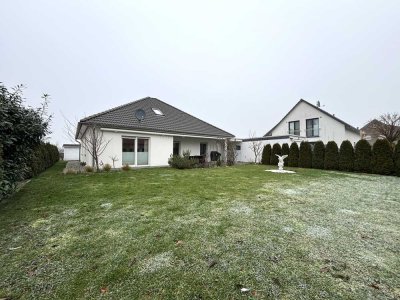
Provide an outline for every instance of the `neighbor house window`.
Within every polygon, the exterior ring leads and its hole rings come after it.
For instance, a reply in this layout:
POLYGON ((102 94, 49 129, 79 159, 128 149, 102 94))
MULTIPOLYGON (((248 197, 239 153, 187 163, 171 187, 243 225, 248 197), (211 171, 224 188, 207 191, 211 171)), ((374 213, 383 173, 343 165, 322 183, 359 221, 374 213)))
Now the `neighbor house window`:
POLYGON ((239 151, 241 150, 241 145, 236 145, 236 150, 239 151))
POLYGON ((153 112, 157 115, 164 116, 164 114, 160 109, 156 108, 152 108, 153 112))
POLYGON ((123 138, 122 141, 122 164, 124 165, 128 164, 129 165, 134 165, 135 163, 135 139, 133 138, 123 138))
POLYGON ((300 135, 300 121, 291 121, 293 122, 289 122, 289 134, 292 135, 300 135))
POLYGON ((312 119, 307 119, 306 122, 306 136, 309 137, 318 137, 319 135, 319 118, 316 118, 312 119))

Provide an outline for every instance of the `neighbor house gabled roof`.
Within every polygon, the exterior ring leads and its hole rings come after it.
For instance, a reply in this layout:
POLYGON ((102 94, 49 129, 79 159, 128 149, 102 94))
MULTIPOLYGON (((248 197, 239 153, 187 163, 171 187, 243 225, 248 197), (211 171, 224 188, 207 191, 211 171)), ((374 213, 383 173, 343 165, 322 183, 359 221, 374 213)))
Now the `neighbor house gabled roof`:
POLYGON ((354 127, 340 119, 335 116, 316 106, 303 99, 300 99, 292 109, 275 125, 272 129, 267 132, 264 136, 271 136, 274 129, 291 113, 296 107, 302 103, 305 103, 316 109, 322 113, 326 115, 343 124, 347 130, 349 130, 359 134, 360 132, 360 130, 354 127))
POLYGON ((102 112, 85 118, 79 121, 75 138, 79 138, 79 134, 80 130, 83 125, 96 125, 103 128, 123 129, 132 130, 167 133, 202 136, 208 136, 226 138, 234 137, 233 135, 193 116, 178 109, 156 98, 146 97, 102 112), (144 119, 140 121, 135 115, 136 111, 140 109, 146 113, 144 119))

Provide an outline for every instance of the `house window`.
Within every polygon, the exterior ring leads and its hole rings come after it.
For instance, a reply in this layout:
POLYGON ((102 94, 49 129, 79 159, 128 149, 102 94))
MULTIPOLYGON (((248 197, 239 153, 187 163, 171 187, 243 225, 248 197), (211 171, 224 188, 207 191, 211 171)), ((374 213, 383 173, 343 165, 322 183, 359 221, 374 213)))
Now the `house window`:
POLYGON ((176 156, 180 154, 180 143, 178 142, 174 142, 173 145, 173 155, 176 156))
POLYGON ((292 135, 300 135, 300 121, 291 121, 293 122, 289 122, 289 134, 292 135))
POLYGON ((239 151, 241 150, 241 145, 236 145, 236 150, 239 151))
POLYGON ((306 122, 306 136, 309 137, 318 137, 319 135, 319 118, 316 118, 312 119, 307 119, 306 122))
POLYGON ((133 138, 123 138, 122 141, 122 164, 124 165, 128 164, 129 165, 134 165, 135 163, 135 139, 133 138))
POLYGON ((205 143, 200 143, 200 154, 201 156, 205 156, 207 151, 207 144, 205 143))
POLYGON ((159 109, 157 108, 152 108, 153 112, 157 115, 164 116, 163 112, 159 109))

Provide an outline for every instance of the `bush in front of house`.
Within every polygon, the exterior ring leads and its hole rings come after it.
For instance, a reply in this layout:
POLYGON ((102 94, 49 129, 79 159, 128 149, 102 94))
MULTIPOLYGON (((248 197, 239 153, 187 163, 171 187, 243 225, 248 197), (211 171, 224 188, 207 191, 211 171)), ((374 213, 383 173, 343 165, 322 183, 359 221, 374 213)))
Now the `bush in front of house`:
POLYGON ((121 169, 121 170, 126 171, 127 171, 131 170, 131 166, 130 168, 129 164, 126 164, 122 166, 121 169))
POLYGON ((298 167, 299 155, 299 148, 296 142, 293 142, 290 146, 289 153, 288 166, 291 167, 298 167))
POLYGON ((182 156, 179 155, 175 155, 171 156, 168 162, 171 167, 179 169, 190 169, 196 167, 199 163, 200 162, 196 159, 191 159, 190 156, 190 151, 184 151, 182 154, 182 156))
POLYGON ((298 162, 299 167, 306 168, 311 168, 312 166, 312 151, 310 143, 305 141, 302 141, 300 145, 299 158, 299 164, 298 162))
POLYGON ((400 141, 398 141, 395 147, 394 156, 395 172, 397 176, 400 176, 400 141))
POLYGON ((372 168, 372 172, 376 174, 387 175, 393 174, 394 170, 393 150, 389 142, 385 139, 377 139, 372 148, 372 158, 371 162, 372 168))
POLYGON ((84 170, 89 173, 91 173, 95 170, 94 169, 92 166, 88 166, 88 165, 84 167, 84 170))
POLYGON ((112 166, 111 165, 107 163, 107 165, 106 163, 103 167, 103 171, 107 172, 111 171, 112 166))
POLYGON ((273 165, 277 165, 279 160, 278 161, 278 157, 275 155, 281 155, 282 150, 280 145, 279 143, 275 143, 272 147, 272 149, 270 159, 270 164, 273 165))
MULTIPOLYGON (((282 146, 282 155, 289 155, 290 149, 288 143, 283 143, 282 146)), ((287 166, 288 164, 288 158, 287 156, 284 160, 284 165, 287 166)))
POLYGON ((341 144, 339 152, 339 170, 344 171, 348 171, 350 172, 354 170, 354 149, 350 141, 346 140, 341 143, 341 144))
POLYGON ((312 163, 312 168, 319 169, 324 169, 325 148, 325 146, 323 142, 321 141, 317 141, 314 146, 313 152, 312 163))
POLYGON ((333 141, 329 141, 326 146, 325 150, 324 169, 331 170, 337 170, 339 165, 339 153, 337 144, 333 141))
POLYGON ((263 149, 261 163, 265 165, 269 165, 270 164, 271 150, 272 152, 271 146, 270 144, 266 144, 263 149))
POLYGON ((371 173, 371 158, 372 154, 371 150, 371 146, 367 140, 362 139, 357 142, 355 146, 354 155, 354 170, 357 172, 371 173))

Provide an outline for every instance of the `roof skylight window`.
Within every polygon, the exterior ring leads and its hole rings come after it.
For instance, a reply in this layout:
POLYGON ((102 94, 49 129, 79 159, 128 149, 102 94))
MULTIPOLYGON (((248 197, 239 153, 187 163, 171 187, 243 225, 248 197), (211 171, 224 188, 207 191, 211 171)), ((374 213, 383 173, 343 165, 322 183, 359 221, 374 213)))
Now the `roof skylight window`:
POLYGON ((164 116, 163 112, 159 109, 157 108, 152 108, 153 112, 157 115, 164 116))

